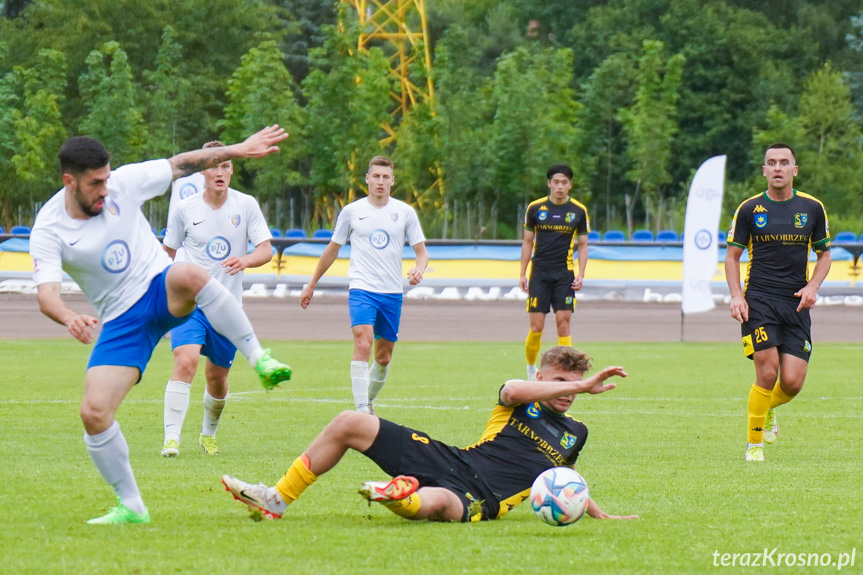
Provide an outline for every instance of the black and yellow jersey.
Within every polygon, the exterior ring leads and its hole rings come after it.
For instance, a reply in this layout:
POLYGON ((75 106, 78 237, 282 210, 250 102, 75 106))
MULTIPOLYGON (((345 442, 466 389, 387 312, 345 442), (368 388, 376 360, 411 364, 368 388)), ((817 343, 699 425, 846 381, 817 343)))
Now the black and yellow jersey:
POLYGON ((587 439, 588 431, 585 424, 568 415, 555 413, 536 403, 512 406, 496 405, 489 419, 482 436, 477 443, 461 450, 485 488, 485 494, 492 494, 498 505, 497 517, 501 517, 526 499, 535 478, 545 470, 556 467, 573 465, 587 439))
POLYGON ((577 248, 576 241, 578 236, 588 234, 590 230, 589 219, 586 206, 571 198, 563 204, 554 204, 548 196, 530 203, 525 214, 524 229, 535 233, 532 261, 532 270, 554 271, 573 270, 573 253, 577 248))
POLYGON ((757 293, 776 299, 796 301, 794 294, 804 287, 809 279, 808 261, 810 249, 820 252, 830 250, 830 235, 826 211, 822 203, 812 196, 794 189, 793 197, 783 202, 772 201, 765 192, 744 201, 738 208, 733 218, 727 240, 729 244, 748 250, 749 260, 745 277, 744 293, 757 293))

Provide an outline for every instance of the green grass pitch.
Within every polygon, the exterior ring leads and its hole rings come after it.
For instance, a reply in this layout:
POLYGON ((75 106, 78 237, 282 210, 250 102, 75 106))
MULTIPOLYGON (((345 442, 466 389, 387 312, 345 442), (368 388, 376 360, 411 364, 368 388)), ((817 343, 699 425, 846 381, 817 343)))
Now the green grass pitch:
MULTIPOLYGON (((856 549, 855 564, 842 572, 861 572, 863 561, 860 443, 863 427, 859 345, 819 345, 802 396, 780 410, 780 441, 767 448, 765 464, 744 463, 746 398, 754 370, 735 344, 589 344, 595 368, 622 364, 631 375, 604 396, 579 396, 570 413, 587 424, 591 434, 577 466, 589 483, 592 496, 607 513, 640 514, 639 521, 597 521, 586 517, 570 528, 554 528, 541 523, 524 504, 499 521, 463 525, 408 522, 362 500, 355 492, 362 481, 386 477, 370 461, 353 452, 308 490, 280 521, 251 522, 245 508, 224 492, 218 478, 226 472, 248 481, 273 484, 334 414, 351 407, 348 377, 350 343, 272 342, 274 356, 291 363, 296 377, 282 389, 265 394, 241 357, 233 370, 231 396, 219 432, 221 455, 207 458, 197 450, 203 388, 202 368, 194 384, 179 459, 161 459, 163 388, 172 367, 167 343, 160 344, 140 385, 130 393, 118 414, 142 494, 153 519, 149 526, 86 526, 85 520, 100 514, 115 501, 87 456, 78 412, 88 348, 72 340, 4 341, 0 347, 3 370, 0 386, 0 573, 698 573, 716 570, 714 553, 810 553, 839 555, 856 549)), ((524 375, 521 344, 462 343, 430 344, 405 342, 398 344, 390 378, 377 407, 380 416, 423 430, 448 443, 467 446, 479 437, 502 381, 524 375)), ((778 567, 758 572, 833 572, 836 566, 807 569, 778 567)))

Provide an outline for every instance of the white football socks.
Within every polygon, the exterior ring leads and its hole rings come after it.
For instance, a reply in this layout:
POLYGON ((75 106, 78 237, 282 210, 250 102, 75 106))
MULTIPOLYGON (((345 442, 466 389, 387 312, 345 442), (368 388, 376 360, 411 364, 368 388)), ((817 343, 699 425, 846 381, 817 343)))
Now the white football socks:
POLYGON ((215 436, 222 412, 226 403, 226 398, 219 399, 212 397, 205 388, 203 399, 204 413, 201 431, 201 435, 215 436))
POLYGON ((358 411, 367 410, 367 406, 369 399, 369 367, 367 362, 361 361, 351 361, 351 366, 350 370, 351 374, 352 391, 355 405, 358 411))
POLYGON ((180 443, 181 432, 184 420, 188 410, 191 383, 169 380, 166 386, 164 400, 164 423, 165 441, 174 440, 180 443))
POLYGON ((214 279, 210 279, 194 298, 196 302, 216 331, 228 338, 235 347, 246 357, 253 368, 263 353, 262 349, 248 318, 240 305, 227 289, 214 279))
POLYGON ((369 378, 368 401, 373 402, 379 394, 385 383, 388 373, 389 365, 383 366, 373 360, 369 372, 369 378))
POLYGON ((129 460, 129 452, 128 445, 120 429, 118 422, 114 421, 110 427, 102 432, 94 435, 84 434, 84 440, 91 458, 105 481, 112 487, 123 505, 137 513, 143 513, 146 509, 143 503, 129 460))

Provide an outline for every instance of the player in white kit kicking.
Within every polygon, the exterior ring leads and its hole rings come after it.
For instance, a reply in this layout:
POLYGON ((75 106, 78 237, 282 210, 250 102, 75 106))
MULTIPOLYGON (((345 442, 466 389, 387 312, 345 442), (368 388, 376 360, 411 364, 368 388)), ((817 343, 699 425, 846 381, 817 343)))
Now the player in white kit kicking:
POLYGON ((354 341, 354 351, 350 369, 353 395, 357 411, 374 414, 374 401, 385 382, 399 328, 403 290, 401 273, 403 249, 406 239, 417 255, 415 265, 407 274, 410 286, 420 283, 429 261, 423 233, 415 211, 410 205, 389 196, 394 180, 392 160, 377 155, 371 160, 365 179, 368 186, 369 195, 346 206, 339 214, 331 241, 323 251, 309 284, 301 291, 300 302, 304 310, 310 304, 318 281, 336 260, 340 248, 350 239, 351 245, 349 272, 349 310, 354 341), (374 339, 374 358, 370 368, 369 363, 374 339))
MULTIPOLYGON (((251 196, 229 188, 234 167, 229 160, 202 171, 205 182, 205 190, 179 202, 172 214, 162 246, 173 259, 180 246, 185 247, 185 260, 201 265, 214 278, 228 289, 242 306, 243 270, 249 267, 261 267, 272 260, 271 234, 257 201, 251 196), (247 255, 249 241, 256 247, 247 255)), ((208 358, 205 366, 206 386, 203 398, 204 413, 199 442, 204 453, 212 455, 219 452, 216 440, 216 433, 228 392, 228 376, 237 348, 225 337, 217 332, 200 309, 196 308, 189 320, 171 331, 171 341, 174 358, 173 372, 166 386, 164 405, 164 443, 160 454, 165 457, 179 456, 182 426, 189 406, 191 385, 197 370, 201 353, 208 358)), ((204 149, 224 146, 223 142, 213 141, 203 145, 204 149)))
POLYGON ((148 523, 150 519, 130 465, 128 445, 114 416, 126 393, 139 381, 157 343, 166 332, 184 322, 198 304, 216 328, 230 339, 247 358, 268 389, 290 378, 290 368, 270 357, 258 342, 248 318, 230 292, 195 264, 173 263, 158 242, 140 208, 145 201, 165 192, 173 179, 237 157, 260 158, 278 151, 276 144, 288 136, 283 129, 273 125, 232 146, 187 152, 171 158, 127 165, 111 172, 109 153, 99 141, 86 137, 72 137, 61 146, 59 157, 64 187, 40 209, 29 240, 40 310, 51 319, 66 326, 70 334, 83 343, 91 343, 98 320, 104 324, 89 359, 81 410, 88 452, 104 480, 113 488, 120 503, 106 514, 87 522, 94 524, 148 523), (59 296, 63 270, 75 280, 91 304, 98 310, 99 319, 73 311, 59 296))

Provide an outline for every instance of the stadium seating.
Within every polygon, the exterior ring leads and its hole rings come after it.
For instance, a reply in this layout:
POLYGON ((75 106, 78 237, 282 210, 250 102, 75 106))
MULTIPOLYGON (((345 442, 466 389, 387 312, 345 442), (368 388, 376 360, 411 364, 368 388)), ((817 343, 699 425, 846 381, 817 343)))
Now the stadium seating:
POLYGON ((167 228, 165 227, 166 228, 162 228, 159 235, 163 237, 165 237, 167 233, 167 228))
POLYGON ((278 238, 282 237, 282 233, 280 229, 276 228, 270 228, 270 232, 273 238, 278 238))
POLYGON ((727 242, 727 234, 724 230, 719 230, 717 233, 717 241, 718 243, 722 243, 727 242))
POLYGON ((676 232, 672 230, 661 230, 657 233, 656 240, 658 242, 676 242, 680 240, 676 232))
POLYGON ((619 230, 608 230, 604 233, 603 240, 607 242, 625 242, 626 238, 625 234, 619 230))
POLYGON ((30 227, 19 225, 15 225, 10 230, 10 234, 17 235, 29 235, 31 231, 30 227))
POLYGON ((588 234, 588 241, 591 242, 600 241, 601 239, 601 234, 597 231, 591 230, 588 234))
POLYGON ((4 228, 1 225, 0 227, 0 234, 4 234, 5 232, 4 228))
POLYGON ((286 229, 284 233, 284 238, 289 239, 303 239, 307 237, 306 233, 303 229, 297 228, 292 228, 290 229, 286 229))
POLYGON ((333 231, 328 229, 319 229, 314 232, 312 237, 315 239, 329 239, 333 236, 333 231))
POLYGON ((654 242, 654 236, 652 232, 648 230, 641 229, 634 231, 630 241, 637 242, 654 242))
POLYGON ((859 240, 861 242, 863 242, 863 233, 861 233, 859 240))
POLYGON ((833 239, 834 242, 856 242, 857 238, 855 233, 846 231, 842 231, 837 233, 833 239))

